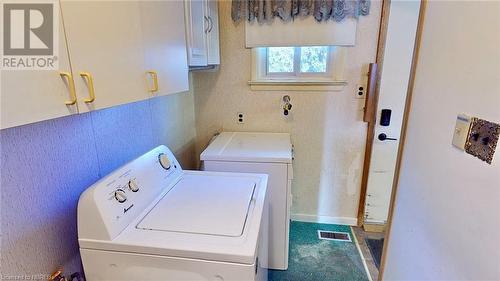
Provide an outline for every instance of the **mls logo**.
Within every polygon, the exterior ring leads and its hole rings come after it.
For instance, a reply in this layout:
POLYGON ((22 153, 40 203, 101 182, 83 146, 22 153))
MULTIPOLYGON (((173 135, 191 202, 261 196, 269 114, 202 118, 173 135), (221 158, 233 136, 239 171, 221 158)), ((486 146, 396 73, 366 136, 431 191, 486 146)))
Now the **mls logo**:
POLYGON ((57 1, 52 0, 40 1, 36 1, 30 2, 17 1, 10 3, 7 1, 2 1, 2 15, 3 21, 2 36, 3 42, 2 47, 2 69, 56 69, 55 63, 57 59, 58 43, 58 5, 57 1))

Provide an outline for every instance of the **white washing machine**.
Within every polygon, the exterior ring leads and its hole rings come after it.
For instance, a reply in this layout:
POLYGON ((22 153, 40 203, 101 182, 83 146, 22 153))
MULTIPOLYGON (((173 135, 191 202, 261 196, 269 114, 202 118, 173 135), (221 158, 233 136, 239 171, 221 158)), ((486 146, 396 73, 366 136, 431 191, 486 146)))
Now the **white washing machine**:
POLYGON ((269 228, 270 232, 269 243, 269 268, 283 270, 288 269, 289 233, 291 198, 291 186, 293 175, 292 159, 293 155, 291 139, 289 133, 262 133, 240 132, 223 132, 204 150, 200 157, 203 162, 204 170, 209 171, 234 172, 265 173, 269 175, 268 184, 268 194, 270 206, 269 228))
POLYGON ((78 230, 80 251, 87 280, 166 280, 185 281, 206 280, 214 281, 231 280, 267 280, 267 204, 266 200, 267 175, 192 171, 184 171, 169 149, 164 146, 160 146, 120 168, 94 184, 81 195, 78 206, 78 230))

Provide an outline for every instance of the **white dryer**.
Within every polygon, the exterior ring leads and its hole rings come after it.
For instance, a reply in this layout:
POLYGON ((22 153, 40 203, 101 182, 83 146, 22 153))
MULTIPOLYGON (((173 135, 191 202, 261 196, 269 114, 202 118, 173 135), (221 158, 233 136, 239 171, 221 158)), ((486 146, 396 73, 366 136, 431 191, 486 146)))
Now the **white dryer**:
POLYGON ((269 221, 269 268, 283 270, 288 269, 290 213, 291 201, 291 187, 293 176, 292 162, 293 154, 290 134, 286 133, 225 132, 224 132, 223 132, 203 151, 200 157, 205 171, 262 173, 269 175, 268 184, 268 194, 270 206, 269 212, 270 216, 269 221))
POLYGON ((267 175, 192 171, 184 171, 169 149, 164 146, 160 146, 120 168, 94 184, 81 195, 78 206, 78 230, 80 251, 87 280, 193 280, 267 280, 267 230, 266 199, 267 175))

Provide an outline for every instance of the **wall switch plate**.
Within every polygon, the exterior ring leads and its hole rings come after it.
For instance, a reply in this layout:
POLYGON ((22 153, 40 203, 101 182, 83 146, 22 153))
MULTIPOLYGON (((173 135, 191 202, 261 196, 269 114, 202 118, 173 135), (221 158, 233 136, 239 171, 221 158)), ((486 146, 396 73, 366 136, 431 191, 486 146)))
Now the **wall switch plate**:
POLYGON ((366 90, 366 86, 360 84, 356 86, 356 92, 355 90, 356 98, 360 99, 364 99, 365 97, 366 90))
POLYGON ((493 156, 495 152, 499 138, 500 134, 500 124, 495 123, 485 120, 474 117, 472 119, 470 128, 465 146, 465 151, 470 154, 490 164, 492 163, 493 156))
POLYGON ((465 114, 459 114, 457 117, 455 129, 453 136, 452 145, 461 150, 465 150, 465 146, 469 132, 471 124, 471 117, 465 114))
POLYGON ((237 123, 240 124, 244 124, 244 113, 240 112, 238 112, 237 115, 237 123))

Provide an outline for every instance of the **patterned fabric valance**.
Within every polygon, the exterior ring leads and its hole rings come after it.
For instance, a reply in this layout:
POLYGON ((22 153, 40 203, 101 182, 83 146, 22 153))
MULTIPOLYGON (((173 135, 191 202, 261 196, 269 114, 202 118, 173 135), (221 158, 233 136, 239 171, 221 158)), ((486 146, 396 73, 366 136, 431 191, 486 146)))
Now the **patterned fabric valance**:
POLYGON ((312 15, 318 22, 331 20, 339 22, 348 17, 358 18, 359 14, 365 16, 369 14, 370 6, 370 0, 232 0, 232 8, 231 15, 234 22, 244 19, 250 22, 255 19, 259 22, 264 22, 269 21, 276 17, 284 21, 289 21, 300 16, 308 16, 312 15))

